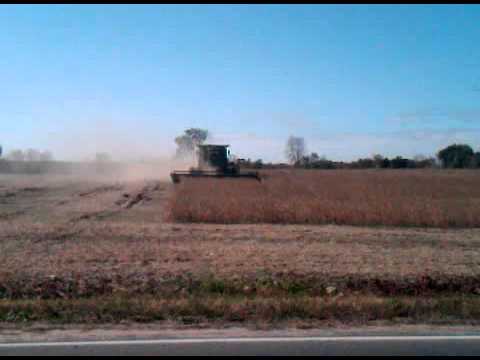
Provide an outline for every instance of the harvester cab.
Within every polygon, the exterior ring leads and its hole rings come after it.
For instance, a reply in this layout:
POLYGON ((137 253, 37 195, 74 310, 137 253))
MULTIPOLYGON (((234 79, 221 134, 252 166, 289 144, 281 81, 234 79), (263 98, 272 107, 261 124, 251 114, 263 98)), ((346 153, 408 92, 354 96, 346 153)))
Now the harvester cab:
POLYGON ((229 145, 217 145, 206 144, 197 146, 197 154, 198 166, 189 169, 189 171, 174 171, 170 174, 171 178, 174 183, 179 183, 183 177, 196 177, 247 178, 260 180, 258 172, 251 171, 247 172, 240 171, 240 161, 233 161, 230 152, 229 145))

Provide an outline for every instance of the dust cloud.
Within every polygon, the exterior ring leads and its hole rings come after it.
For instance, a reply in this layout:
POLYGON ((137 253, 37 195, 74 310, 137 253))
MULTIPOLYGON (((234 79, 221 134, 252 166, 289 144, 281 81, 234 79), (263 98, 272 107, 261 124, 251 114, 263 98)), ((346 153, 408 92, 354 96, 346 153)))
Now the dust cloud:
POLYGON ((88 127, 81 124, 68 128, 59 126, 56 130, 38 137, 38 144, 31 144, 32 148, 43 148, 52 151, 55 162, 7 162, 0 163, 0 174, 14 174, 18 175, 39 174, 43 177, 56 177, 61 176, 89 180, 114 181, 131 181, 149 179, 155 179, 168 180, 170 172, 174 170, 187 170, 195 164, 194 159, 175 160, 175 150, 174 135, 151 130, 138 125, 133 122, 123 123, 108 121, 102 121, 88 127))

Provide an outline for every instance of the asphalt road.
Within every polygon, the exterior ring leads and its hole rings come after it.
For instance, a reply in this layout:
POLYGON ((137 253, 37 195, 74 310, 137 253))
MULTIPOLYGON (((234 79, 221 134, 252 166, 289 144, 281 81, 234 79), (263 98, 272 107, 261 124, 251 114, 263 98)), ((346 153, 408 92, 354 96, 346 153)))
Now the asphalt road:
POLYGON ((63 342, 0 344, 0 356, 23 355, 63 356, 80 355, 88 356, 96 355, 199 355, 325 355, 480 355, 480 336, 368 336, 364 337, 354 336, 346 337, 282 337, 260 338, 172 339, 149 340, 106 341, 63 342))

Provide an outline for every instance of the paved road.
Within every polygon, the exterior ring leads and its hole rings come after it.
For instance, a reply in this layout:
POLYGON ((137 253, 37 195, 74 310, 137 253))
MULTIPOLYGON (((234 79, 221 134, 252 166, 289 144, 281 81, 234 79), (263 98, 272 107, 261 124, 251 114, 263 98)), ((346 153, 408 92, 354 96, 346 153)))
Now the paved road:
POLYGON ((173 339, 151 340, 63 342, 0 344, 0 356, 15 355, 149 355, 298 355, 476 355, 480 354, 480 336, 370 336, 364 337, 353 336, 349 337, 281 337, 261 338, 173 339))

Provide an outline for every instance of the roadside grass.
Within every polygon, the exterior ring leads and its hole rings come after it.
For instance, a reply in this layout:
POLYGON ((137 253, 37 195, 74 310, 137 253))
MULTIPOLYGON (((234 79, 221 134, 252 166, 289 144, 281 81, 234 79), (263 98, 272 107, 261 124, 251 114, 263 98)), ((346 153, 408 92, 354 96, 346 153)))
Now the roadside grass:
POLYGON ((449 275, 443 274, 432 276, 421 274, 414 276, 393 278, 350 274, 344 277, 333 277, 323 274, 273 274, 265 273, 255 276, 245 276, 219 277, 212 273, 207 275, 193 274, 192 273, 170 277, 157 278, 155 273, 145 273, 140 276, 111 276, 107 274, 95 274, 89 277, 72 274, 64 274, 60 276, 32 276, 15 273, 4 277, 0 276, 0 300, 57 299, 70 299, 95 298, 101 296, 156 296, 160 294, 165 300, 187 295, 202 297, 214 295, 275 297, 298 296, 321 296, 339 294, 347 295, 358 294, 381 296, 449 296, 461 294, 468 295, 480 295, 480 278, 476 275, 449 275))
POLYGON ((349 324, 367 324, 377 321, 396 323, 451 323, 473 324, 480 323, 480 297, 478 291, 464 292, 446 288, 431 288, 432 283, 426 282, 416 289, 399 287, 395 288, 395 284, 381 284, 377 281, 372 282, 377 288, 370 287, 364 283, 347 284, 343 287, 326 286, 315 286, 315 282, 274 279, 264 276, 249 284, 220 278, 210 275, 199 281, 177 281, 177 286, 160 288, 148 293, 121 291, 89 291, 83 296, 72 296, 52 287, 52 283, 44 288, 43 296, 36 296, 32 293, 23 297, 11 296, 4 292, 0 302, 0 323, 30 323, 34 322, 95 324, 102 323, 172 321, 180 324, 193 325, 224 324, 228 323, 259 324, 266 327, 285 322, 304 323, 333 322, 349 324))
POLYGON ((147 322, 169 320, 182 324, 229 323, 246 323, 273 324, 285 321, 316 321, 337 322, 349 324, 366 324, 377 321, 439 324, 444 323, 455 323, 472 324, 480 322, 480 296, 462 295, 431 297, 412 297, 344 296, 322 297, 299 296, 281 297, 259 297, 212 295, 203 297, 189 296, 174 298, 164 298, 156 296, 140 296, 136 297, 112 296, 85 299, 15 300, 0 300, 0 322, 21 323, 44 321, 52 323, 116 323, 125 321, 140 322, 147 322))

